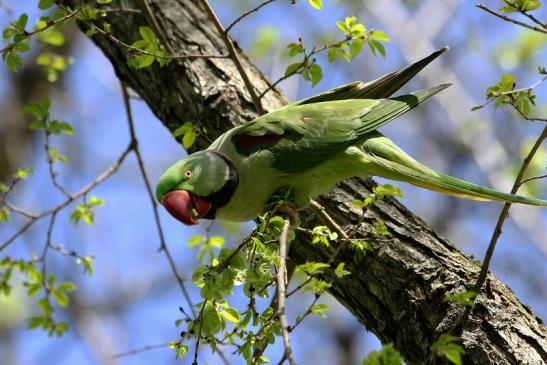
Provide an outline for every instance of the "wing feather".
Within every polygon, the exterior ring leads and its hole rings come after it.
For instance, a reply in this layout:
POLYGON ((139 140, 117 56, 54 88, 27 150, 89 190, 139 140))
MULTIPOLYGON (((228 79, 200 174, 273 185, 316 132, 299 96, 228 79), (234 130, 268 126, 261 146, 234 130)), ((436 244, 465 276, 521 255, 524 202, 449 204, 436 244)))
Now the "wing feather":
POLYGON ((433 95, 449 86, 446 84, 394 98, 377 100, 361 99, 342 100, 300 105, 282 109, 265 115, 241 127, 232 135, 231 139, 238 153, 244 156, 248 156, 258 151, 269 150, 274 157, 273 167, 285 173, 294 173, 311 168, 319 164, 352 145, 359 143, 364 136, 408 111, 433 95))

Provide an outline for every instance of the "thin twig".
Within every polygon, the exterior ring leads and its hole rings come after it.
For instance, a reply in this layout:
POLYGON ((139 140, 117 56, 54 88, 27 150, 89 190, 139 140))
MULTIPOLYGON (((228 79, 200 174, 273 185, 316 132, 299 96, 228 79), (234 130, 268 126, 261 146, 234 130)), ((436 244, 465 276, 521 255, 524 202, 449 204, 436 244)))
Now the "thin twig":
POLYGON ((36 215, 26 223, 13 235, 0 246, 0 252, 4 249, 22 234, 28 230, 35 222, 44 217, 56 213, 70 204, 74 201, 86 194, 109 177, 117 171, 129 153, 132 149, 132 145, 130 143, 127 148, 122 153, 114 163, 113 163, 91 182, 75 193, 63 202, 55 207, 36 215))
POLYGON ((222 261, 216 266, 213 268, 217 271, 220 272, 226 268, 234 257, 249 243, 256 232, 256 230, 252 230, 254 231, 246 237, 227 258, 222 261))
POLYGON ((70 194, 57 180, 57 172, 55 171, 53 166, 54 162, 51 153, 50 148, 50 134, 47 130, 45 133, 45 142, 44 147, 46 152, 48 167, 49 172, 52 183, 62 194, 69 198, 70 198, 70 194))
POLYGON ((160 348, 164 348, 169 346, 169 342, 165 343, 152 345, 148 345, 141 348, 125 351, 127 352, 122 352, 114 355, 113 358, 119 358, 133 355, 147 351, 160 348))
POLYGON ((103 12, 107 14, 114 13, 112 14, 121 13, 127 13, 140 14, 142 11, 138 9, 126 8, 121 7, 119 8, 114 8, 102 9, 101 12, 103 12))
MULTIPOLYGON (((527 92, 529 93, 538 86, 542 83, 547 80, 547 76, 546 76, 527 87, 510 90, 502 92, 497 92, 492 94, 487 102, 483 104, 479 105, 473 107, 472 110, 475 110, 480 109, 491 103, 493 101, 502 96, 508 96, 513 95, 517 93, 523 92, 527 92)), ((534 118, 530 120, 541 120, 540 118, 536 119, 534 118)))
POLYGON ((171 55, 176 53, 161 30, 157 21, 149 5, 147 0, 137 0, 137 3, 142 10, 149 24, 156 35, 160 41, 168 51, 171 55))
POLYGON ((543 174, 545 175, 535 176, 531 177, 523 180, 520 182, 519 187, 528 182, 534 180, 542 179, 547 178, 547 174, 543 174))
POLYGON ((61 18, 54 21, 49 22, 43 27, 39 29, 29 32, 25 31, 17 41, 9 44, 5 48, 0 49, 0 54, 6 50, 13 48, 15 44, 20 42, 36 34, 44 31, 49 28, 65 21, 75 16, 75 15, 82 10, 79 8, 70 12, 61 18))
POLYGON ((156 54, 137 47, 135 47, 113 36, 112 34, 105 31, 92 23, 83 21, 84 23, 98 33, 106 37, 119 46, 127 49, 136 53, 152 56, 156 58, 174 60, 190 59, 207 58, 229 58, 229 55, 211 54, 185 54, 181 55, 177 54, 170 54, 166 55, 156 54))
POLYGON ((233 43, 228 34, 224 29, 215 13, 211 7, 207 0, 200 0, 200 2, 208 14, 210 18, 213 22, 218 31, 221 35, 228 50, 230 57, 238 70, 249 93, 256 110, 260 115, 264 114, 265 112, 258 97, 254 88, 249 78, 242 65, 233 43))
MULTIPOLYGON (((509 210, 511 206, 511 203, 505 203, 499 216, 483 261, 479 275, 473 290, 478 293, 479 293, 486 279, 490 262, 494 252, 495 247, 499 237, 501 234, 503 225, 508 215, 509 210)), ((521 185, 525 173, 532 159, 544 140, 547 138, 547 125, 532 147, 524 160, 518 173, 513 186, 511 190, 511 194, 515 194, 521 185)))
POLYGON ((329 260, 329 264, 332 264, 339 253, 345 246, 347 242, 349 242, 350 238, 347 234, 330 216, 326 211, 326 209, 315 200, 311 200, 310 203, 311 206, 314 211, 331 231, 335 231, 342 240, 329 260))
MULTIPOLYGON (((177 269, 174 261, 166 243, 158 211, 157 203, 148 177, 145 168, 144 163, 138 144, 135 131, 133 117, 130 103, 130 99, 125 85, 121 84, 122 88, 124 102, 131 139, 131 146, 136 155, 140 171, 143 179, 151 202, 153 207, 154 216, 160 240, 160 251, 164 252, 167 258, 181 290, 194 317, 196 314, 189 293, 185 286, 182 278, 177 269)), ((183 314, 190 318, 186 312, 181 308, 183 314)))
POLYGON ((504 20, 529 29, 539 32, 547 34, 547 30, 539 28, 533 25, 528 24, 499 13, 493 10, 482 4, 479 4, 475 6, 499 18, 504 20))
MULTIPOLYGON (((547 24, 543 23, 536 18, 531 14, 530 14, 526 11, 525 11, 518 9, 521 14, 529 18, 529 19, 543 28, 547 29, 547 24)), ((507 0, 503 0, 506 4, 513 7, 517 9, 517 8, 514 3, 511 3, 511 2, 507 0)))
POLYGON ((277 0, 266 0, 254 8, 250 10, 245 12, 242 14, 237 18, 227 27, 226 26, 225 32, 228 34, 232 28, 234 26, 243 19, 253 13, 258 11, 263 7, 277 0))
POLYGON ((290 332, 293 332, 298 325, 303 322, 304 319, 312 313, 312 309, 320 298, 320 295, 316 294, 314 299, 311 304, 310 304, 306 310, 303 315, 298 317, 294 325, 292 325, 289 329, 290 332))
POLYGON ((286 266, 287 244, 287 237, 290 224, 290 221, 286 219, 281 232, 279 240, 279 257, 280 261, 277 273, 277 315, 282 329, 284 346, 284 358, 288 359, 291 365, 295 365, 296 363, 292 352, 292 348, 290 342, 289 327, 285 312, 286 286, 287 277, 286 266))
POLYGON ((194 360, 192 364, 193 365, 198 365, 197 358, 198 360, 198 354, 200 343, 200 341, 202 336, 203 318, 204 309, 207 303, 207 299, 206 301, 205 299, 200 310, 200 312, 197 318, 198 321, 200 321, 197 340, 196 339, 196 343, 194 355, 194 360))
POLYGON ((22 215, 30 219, 36 219, 38 215, 34 213, 30 212, 23 208, 16 206, 9 202, 8 202, 4 197, 3 202, 10 210, 14 212, 22 215))
MULTIPOLYGON (((304 52, 304 57, 302 61, 298 67, 291 72, 282 76, 272 83, 264 90, 258 95, 261 100, 269 91, 274 89, 278 84, 287 79, 297 74, 308 65, 309 60, 314 56, 319 53, 331 48, 341 46, 343 43, 353 39, 355 40, 360 39, 366 40, 369 36, 370 32, 364 36, 353 38, 349 36, 341 40, 335 42, 331 44, 324 45, 319 48, 313 47, 309 54, 304 52)), ((303 40, 299 39, 300 44, 302 45, 302 41, 303 40)), ((314 61, 312 59, 312 64, 314 61)))

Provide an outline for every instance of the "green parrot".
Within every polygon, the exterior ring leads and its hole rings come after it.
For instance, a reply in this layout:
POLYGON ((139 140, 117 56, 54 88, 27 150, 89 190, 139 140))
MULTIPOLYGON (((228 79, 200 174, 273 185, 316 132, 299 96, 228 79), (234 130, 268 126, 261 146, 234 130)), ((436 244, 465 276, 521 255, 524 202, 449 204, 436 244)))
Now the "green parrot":
POLYGON ((493 200, 542 206, 547 206, 547 201, 503 193, 433 171, 408 155, 377 129, 449 86, 444 84, 397 97, 389 98, 424 67, 449 48, 445 47, 425 58, 401 70, 387 74, 370 82, 353 82, 288 105, 228 131, 215 140, 206 150, 194 153, 170 166, 161 177, 156 188, 157 199, 174 218, 188 225, 197 224, 200 218, 245 221, 255 218, 265 207, 272 194, 282 188, 291 188, 293 202, 297 208, 305 207, 312 198, 330 190, 338 182, 353 177, 377 176, 409 183, 432 190, 464 198, 479 200, 493 200))

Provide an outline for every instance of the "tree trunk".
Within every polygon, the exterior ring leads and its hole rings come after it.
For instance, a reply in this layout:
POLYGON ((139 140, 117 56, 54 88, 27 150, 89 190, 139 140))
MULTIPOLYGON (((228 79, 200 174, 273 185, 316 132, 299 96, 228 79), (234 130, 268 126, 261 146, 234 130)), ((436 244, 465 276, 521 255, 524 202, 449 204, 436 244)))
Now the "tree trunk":
MULTIPOLYGON (((379 201, 368 209, 362 221, 361 213, 350 206, 353 200, 362 199, 370 193, 373 182, 354 179, 342 183, 330 193, 319 198, 329 213, 345 230, 357 229, 356 237, 366 239, 373 248, 361 261, 354 260, 355 252, 345 248, 338 257, 338 262, 345 262, 352 274, 340 279, 331 274, 325 277, 333 285, 329 292, 355 315, 357 319, 385 343, 392 342, 403 355, 408 364, 422 363, 430 353, 431 344, 451 327, 463 310, 460 306, 443 302, 444 295, 452 292, 470 290, 479 272, 479 263, 466 255, 394 199, 379 201), (384 222, 390 234, 379 238, 371 234, 372 228, 379 220, 384 222)), ((156 65, 142 70, 131 69, 127 65, 128 51, 103 36, 95 35, 93 39, 111 61, 119 78, 141 95, 164 125, 172 131, 187 120, 207 129, 209 138, 213 139, 236 124, 253 119, 257 114, 242 80, 232 60, 228 58, 197 58, 174 61, 162 68, 156 65)), ((461 336, 465 351, 464 364, 547 364, 547 331, 541 320, 519 301, 508 287, 490 274, 485 289, 462 329, 461 336)), ((149 0, 153 15, 169 45, 179 54, 228 54, 221 36, 197 1, 181 0, 149 0)), ((110 13, 107 18, 114 36, 129 44, 140 38, 137 27, 148 24, 145 16, 128 13, 110 13)), ((314 246, 300 233, 291 246, 290 258, 296 262, 317 261, 327 262, 333 249, 314 246)), ((241 63, 259 94, 269 86, 269 82, 239 49, 241 63)), ((263 109, 270 112, 287 102, 278 90, 272 90, 262 100, 263 109)), ((313 227, 321 223, 313 214, 306 212, 303 227, 313 227)), ((123 0, 114 5, 139 10, 139 1, 123 0)), ((86 1, 60 0, 59 3, 73 7, 86 1)), ((199 137, 194 148, 205 148, 209 142, 199 137)), ((443 362, 437 357, 435 363, 443 362)))

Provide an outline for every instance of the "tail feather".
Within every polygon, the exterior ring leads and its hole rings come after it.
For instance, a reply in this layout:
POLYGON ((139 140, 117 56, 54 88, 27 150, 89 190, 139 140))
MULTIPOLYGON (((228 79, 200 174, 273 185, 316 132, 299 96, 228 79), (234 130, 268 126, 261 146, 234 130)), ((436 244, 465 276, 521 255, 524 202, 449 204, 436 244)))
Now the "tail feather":
POLYGON ((386 178, 406 182, 435 191, 468 199, 486 201, 493 200, 547 207, 547 201, 539 199, 505 193, 475 184, 434 171, 415 160, 399 148, 390 140, 379 133, 374 131, 363 145, 367 173, 386 178))
POLYGON ((378 176, 404 181, 431 190, 455 196, 473 200, 486 201, 494 200, 507 202, 547 207, 547 201, 539 199, 505 193, 475 184, 437 172, 429 173, 413 169, 395 162, 389 161, 379 157, 373 159, 387 173, 380 173, 378 176))

